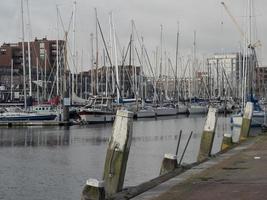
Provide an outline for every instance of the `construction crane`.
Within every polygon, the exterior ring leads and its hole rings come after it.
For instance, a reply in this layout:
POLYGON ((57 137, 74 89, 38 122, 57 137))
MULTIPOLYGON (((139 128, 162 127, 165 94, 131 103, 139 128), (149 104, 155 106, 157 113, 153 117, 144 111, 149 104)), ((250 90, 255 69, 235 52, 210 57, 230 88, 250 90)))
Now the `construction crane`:
MULTIPOLYGON (((261 46, 261 44, 260 40, 256 41, 253 45, 250 40, 249 41, 246 35, 237 21, 230 11, 229 9, 224 2, 221 2, 222 5, 233 22, 244 40, 248 45, 247 48, 250 49, 252 54, 251 53, 252 59, 250 60, 253 60, 254 64, 255 67, 259 67, 259 65, 255 48, 261 46)), ((252 95, 253 85, 253 78, 252 78, 250 80, 250 92, 252 95)), ((254 72, 252 69, 249 73, 251 77, 254 77, 254 72)), ((254 87, 255 89, 255 86, 254 87)))
POLYGON ((248 41, 248 48, 252 49, 256 49, 254 48, 261 46, 261 44, 260 40, 256 41, 254 44, 250 44, 244 32, 239 24, 235 18, 232 14, 227 6, 224 2, 221 2, 222 5, 233 22, 238 30, 242 37, 242 39, 244 39, 247 43, 248 41))
POLYGON ((245 35, 242 29, 239 24, 235 18, 231 13, 229 9, 224 2, 221 2, 222 5, 225 9, 227 13, 236 26, 242 37, 243 38, 245 38, 245 35))

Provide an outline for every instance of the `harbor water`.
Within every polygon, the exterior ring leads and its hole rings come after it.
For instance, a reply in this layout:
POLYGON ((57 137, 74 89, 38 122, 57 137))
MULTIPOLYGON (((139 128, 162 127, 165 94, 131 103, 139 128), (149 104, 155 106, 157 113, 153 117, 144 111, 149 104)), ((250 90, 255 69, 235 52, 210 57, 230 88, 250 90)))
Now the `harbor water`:
MULTIPOLYGON (((104 163, 108 140, 112 132, 112 124, 104 125, 73 126, 68 128, 64 127, 53 127, 1 128, 0 131, 0 200, 12 200, 16 199, 25 200, 43 200, 47 199, 66 200, 80 199, 80 195, 85 182, 89 178, 102 178, 104 163)), ((191 131, 193 131, 193 135, 186 152, 182 163, 191 163, 196 161, 197 156, 200 143, 200 139, 205 120, 205 116, 177 116, 172 118, 167 117, 155 119, 147 119, 134 121, 133 132, 133 139, 129 157, 124 186, 133 186, 158 176, 162 159, 165 153, 175 153, 180 130, 183 130, 178 159, 181 155, 191 131)), ((236 133, 239 131, 231 128, 229 118, 219 117, 215 139, 215 141, 212 152, 216 154, 220 149, 223 133, 236 133)))

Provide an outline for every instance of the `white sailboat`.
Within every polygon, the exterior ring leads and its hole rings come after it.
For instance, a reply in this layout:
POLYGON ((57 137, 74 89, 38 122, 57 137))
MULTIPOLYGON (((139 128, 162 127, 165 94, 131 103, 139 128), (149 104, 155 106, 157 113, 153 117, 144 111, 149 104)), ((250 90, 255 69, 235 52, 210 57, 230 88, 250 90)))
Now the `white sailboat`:
POLYGON ((0 121, 37 121, 50 120, 54 120, 57 116, 56 114, 52 113, 41 113, 34 111, 25 111, 21 109, 16 107, 17 108, 6 108, 0 112, 0 121))
POLYGON ((191 104, 188 109, 190 115, 191 114, 206 114, 208 111, 208 107, 207 105, 195 104, 191 104))
POLYGON ((155 109, 154 111, 153 107, 149 106, 145 106, 143 107, 135 113, 136 117, 139 118, 152 118, 156 116, 155 109))
POLYGON ((180 103, 179 103, 176 105, 177 109, 177 114, 186 114, 190 111, 188 111, 188 106, 180 103))
MULTIPOLYGON (((258 127, 262 126, 263 123, 264 125, 264 119, 265 115, 264 111, 253 111, 251 125, 251 127, 258 127)), ((243 114, 241 113, 233 115, 231 117, 231 122, 233 126, 241 127, 242 124, 243 114)))
POLYGON ((170 106, 170 105, 168 106, 161 106, 154 108, 154 110, 156 114, 156 116, 172 116, 177 114, 177 110, 174 106, 170 106))
MULTIPOLYGON (((252 117, 251 127, 255 127, 260 126, 264 123, 265 113, 260 107, 258 103, 259 102, 255 100, 253 96, 253 79, 255 79, 255 77, 253 77, 253 73, 258 64, 255 48, 260 44, 259 40, 252 44, 252 24, 253 6, 253 2, 254 1, 250 0, 248 2, 248 8, 247 25, 248 31, 246 32, 243 31, 238 24, 237 24, 243 40, 244 42, 244 50, 243 67, 243 71, 244 77, 242 77, 242 96, 241 94, 242 102, 242 111, 239 113, 231 116, 231 121, 233 126, 241 126, 242 124, 243 112, 246 102, 249 101, 253 102, 254 106, 253 110, 252 117), (248 98, 248 93, 250 97, 250 99, 246 99, 248 98)), ((222 5, 226 8, 225 4, 222 5)))
POLYGON ((83 121, 87 123, 104 123, 113 122, 115 118, 115 112, 113 108, 112 107, 112 98, 108 97, 96 97, 92 99, 92 100, 89 104, 81 108, 79 112, 78 113, 82 121, 83 121))

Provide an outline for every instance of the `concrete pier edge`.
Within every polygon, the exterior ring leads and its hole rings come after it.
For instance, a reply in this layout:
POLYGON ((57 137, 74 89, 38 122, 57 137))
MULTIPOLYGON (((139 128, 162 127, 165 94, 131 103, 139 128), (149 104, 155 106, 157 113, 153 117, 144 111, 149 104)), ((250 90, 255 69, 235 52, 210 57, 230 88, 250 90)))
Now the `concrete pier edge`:
MULTIPOLYGON (((260 140, 260 136, 256 138, 251 138, 238 144, 232 146, 232 147, 217 154, 212 156, 212 158, 208 159, 197 165, 192 167, 192 168, 185 171, 182 171, 178 174, 172 178, 171 178, 144 192, 138 195, 133 198, 130 199, 134 200, 146 200, 158 197, 160 195, 166 192, 170 189, 176 185, 185 181, 191 178, 192 176, 197 175, 202 172, 218 164, 223 161, 228 159, 233 156, 250 147, 258 141, 260 140)), ((121 195, 120 198, 112 198, 115 199, 128 199, 126 198, 121 198, 121 195)))

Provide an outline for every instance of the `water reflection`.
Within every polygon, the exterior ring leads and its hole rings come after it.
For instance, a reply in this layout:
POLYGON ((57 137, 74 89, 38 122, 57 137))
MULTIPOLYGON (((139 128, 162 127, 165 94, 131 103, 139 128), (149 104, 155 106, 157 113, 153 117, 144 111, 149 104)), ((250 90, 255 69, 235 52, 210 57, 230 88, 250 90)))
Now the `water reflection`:
MULTIPOLYGON (((60 199, 71 200, 80 198, 82 186, 87 178, 91 177, 101 179, 102 177, 107 144, 112 132, 112 125, 92 125, 88 126, 74 126, 67 129, 63 127, 48 127, 42 128, 38 127, 24 128, 0 128, 0 199, 16 199, 25 200, 48 199, 60 199)), ((134 122, 133 127, 133 138, 127 168, 125 183, 126 186, 132 186, 151 179, 158 176, 162 159, 165 153, 175 153, 180 130, 183 130, 178 158, 180 158, 185 145, 191 131, 194 132, 183 160, 183 163, 191 163, 196 161, 200 143, 201 134, 204 126, 205 116, 195 116, 191 117, 183 116, 176 116, 178 117, 139 120, 134 122)), ((229 123, 229 118, 219 117, 217 124, 216 133, 212 153, 216 153, 220 150, 222 139, 224 133, 231 133, 237 139, 240 129, 235 127, 231 127, 229 123)))
MULTIPOLYGON (((109 137, 93 135, 92 134, 89 138, 84 135, 75 135, 68 131, 61 132, 60 130, 54 132, 50 131, 44 131, 41 129, 7 129, 5 130, 1 129, 0 134, 0 147, 11 147, 22 146, 27 147, 32 146, 30 147, 47 146, 66 146, 74 144, 85 144, 98 145, 105 144, 109 141, 109 137)), ((135 136, 131 139, 133 143, 138 142, 148 142, 165 141, 169 141, 178 140, 179 135, 177 134, 169 135, 171 134, 163 135, 158 135, 135 136)), ((197 138, 197 134, 193 134, 193 138, 197 138)), ((182 139, 185 137, 182 135, 182 139)))
POLYGON ((41 130, 25 129, 20 129, 16 130, 17 129, 10 131, 5 131, 1 130, 0 133, 0 146, 4 147, 11 146, 11 147, 18 146, 26 146, 24 147, 30 146, 34 147, 39 146, 58 146, 69 145, 70 143, 70 134, 69 132, 59 133, 44 133, 43 134, 41 130))

